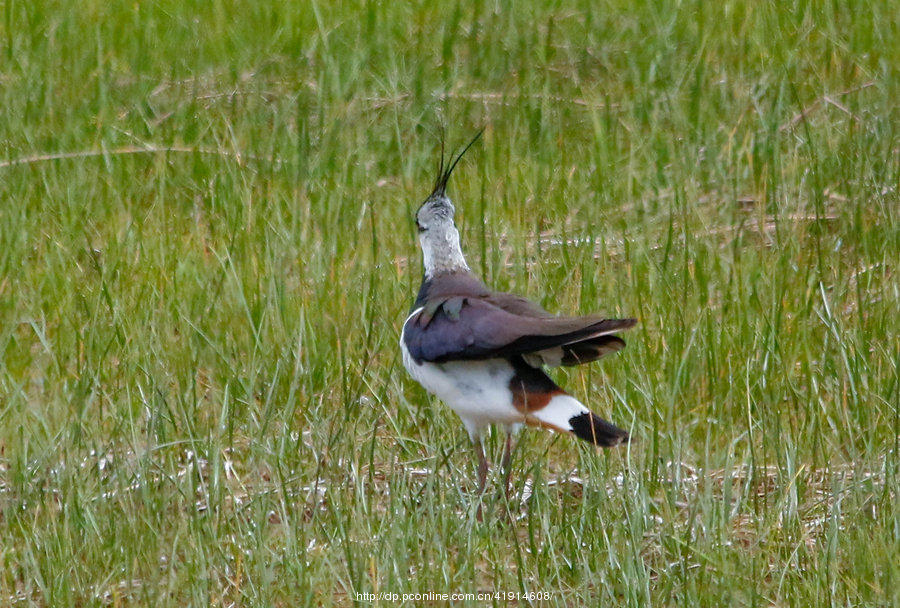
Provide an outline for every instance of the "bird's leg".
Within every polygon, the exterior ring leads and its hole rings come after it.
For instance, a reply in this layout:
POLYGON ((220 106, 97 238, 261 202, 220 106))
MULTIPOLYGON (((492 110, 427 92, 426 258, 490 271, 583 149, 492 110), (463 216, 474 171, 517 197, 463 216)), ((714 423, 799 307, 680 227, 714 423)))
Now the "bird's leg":
POLYGON ((483 495, 486 485, 486 479, 489 465, 485 455, 483 445, 479 437, 475 443, 476 453, 479 459, 478 468, 478 498, 479 502, 476 514, 476 517, 479 522, 483 521, 482 501, 483 495))
POLYGON ((512 453, 512 429, 509 429, 507 432, 504 452, 501 465, 504 472, 504 483, 506 498, 509 498, 511 467, 512 453))
POLYGON ((483 495, 486 485, 486 479, 489 466, 488 462, 486 458, 482 442, 478 439, 475 445, 476 453, 479 459, 478 468, 478 493, 483 495))

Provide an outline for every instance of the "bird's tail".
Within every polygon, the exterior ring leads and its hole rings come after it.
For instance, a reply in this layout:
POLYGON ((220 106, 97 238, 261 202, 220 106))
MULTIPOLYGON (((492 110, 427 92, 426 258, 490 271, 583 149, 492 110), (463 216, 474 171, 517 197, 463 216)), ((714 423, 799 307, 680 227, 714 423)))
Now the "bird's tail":
POLYGON ((630 441, 629 433, 594 414, 585 406, 572 396, 562 392, 555 395, 543 408, 529 412, 525 421, 530 425, 548 428, 561 432, 570 432, 581 439, 602 447, 611 447, 630 441))
POLYGON ((569 419, 573 434, 582 439, 602 447, 610 447, 630 441, 629 433, 589 411, 569 419))

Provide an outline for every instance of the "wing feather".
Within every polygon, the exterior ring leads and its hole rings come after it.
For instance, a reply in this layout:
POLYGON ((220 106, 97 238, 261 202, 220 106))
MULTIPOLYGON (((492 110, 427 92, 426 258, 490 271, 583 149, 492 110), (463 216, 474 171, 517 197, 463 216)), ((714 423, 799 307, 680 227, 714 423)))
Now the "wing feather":
POLYGON ((564 346, 562 364, 569 365, 596 359, 625 345, 620 339, 606 340, 600 338, 633 327, 637 321, 633 319, 605 319, 597 316, 565 317, 553 316, 523 298, 506 294, 491 294, 487 296, 451 296, 432 301, 412 315, 405 324, 403 335, 409 353, 416 361, 443 362, 455 360, 475 360, 529 354, 564 346))

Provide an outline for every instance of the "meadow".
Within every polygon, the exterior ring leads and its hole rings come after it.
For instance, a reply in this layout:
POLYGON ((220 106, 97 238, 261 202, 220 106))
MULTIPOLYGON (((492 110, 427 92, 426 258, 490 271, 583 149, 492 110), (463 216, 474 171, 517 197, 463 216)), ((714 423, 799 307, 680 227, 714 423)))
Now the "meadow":
MULTIPOLYGON (((4 0, 0 13, 0 606, 190 606, 419 605, 402 594, 479 593, 453 605, 730 606, 900 606, 900 19, 895 2, 638 0, 487 2, 309 2, 4 0), (555 313, 596 312, 640 319, 622 352, 585 368, 555 370, 552 376, 604 417, 630 430, 637 440, 626 448, 600 452, 574 438, 525 430, 514 453, 511 496, 504 497, 496 470, 482 499, 475 494, 475 457, 460 421, 405 374, 396 342, 422 273, 413 214, 432 186, 442 146, 456 150, 484 126, 485 135, 458 166, 449 187, 469 264, 491 287, 525 294, 555 313)), ((490 459, 499 460, 503 438, 499 432, 487 441, 490 459)))

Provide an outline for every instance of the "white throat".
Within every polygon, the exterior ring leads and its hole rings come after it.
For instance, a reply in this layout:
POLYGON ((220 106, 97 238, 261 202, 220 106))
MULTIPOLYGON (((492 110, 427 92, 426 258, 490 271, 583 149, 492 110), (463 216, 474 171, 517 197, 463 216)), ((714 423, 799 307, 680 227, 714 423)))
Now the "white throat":
POLYGON ((458 230, 451 224, 447 226, 434 227, 420 234, 420 242, 423 253, 424 269, 426 277, 430 277, 447 272, 464 270, 468 272, 469 268, 461 250, 458 230))

